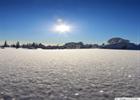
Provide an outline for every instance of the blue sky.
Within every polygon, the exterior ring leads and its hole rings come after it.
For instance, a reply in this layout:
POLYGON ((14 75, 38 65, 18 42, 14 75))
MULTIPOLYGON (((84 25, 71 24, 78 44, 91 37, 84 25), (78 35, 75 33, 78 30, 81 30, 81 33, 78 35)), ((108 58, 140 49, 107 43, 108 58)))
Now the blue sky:
POLYGON ((140 1, 138 0, 0 0, 0 40, 7 40, 12 41, 16 40, 23 41, 28 41, 45 42, 43 41, 50 43, 63 43, 73 41, 82 41, 86 43, 101 43, 106 41, 110 38, 115 37, 120 37, 128 39, 133 42, 138 43, 140 43, 140 1), (56 23, 58 19, 63 19, 67 24, 72 26, 72 28, 71 32, 64 34, 57 34, 57 32, 55 32, 51 31, 51 29, 56 23))

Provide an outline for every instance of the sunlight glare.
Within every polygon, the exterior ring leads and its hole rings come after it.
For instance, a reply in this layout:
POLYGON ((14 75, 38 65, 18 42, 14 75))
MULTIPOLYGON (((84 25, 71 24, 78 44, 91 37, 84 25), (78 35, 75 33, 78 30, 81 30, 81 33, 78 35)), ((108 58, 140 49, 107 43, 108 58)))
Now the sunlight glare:
POLYGON ((55 26, 55 31, 61 33, 71 32, 70 31, 70 26, 62 23, 63 24, 59 24, 55 26))

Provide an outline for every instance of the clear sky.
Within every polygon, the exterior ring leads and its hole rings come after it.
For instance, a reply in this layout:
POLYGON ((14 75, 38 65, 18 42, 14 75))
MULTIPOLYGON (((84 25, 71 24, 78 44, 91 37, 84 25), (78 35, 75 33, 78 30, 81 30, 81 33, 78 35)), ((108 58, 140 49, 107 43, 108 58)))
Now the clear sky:
POLYGON ((11 41, 15 40, 24 41, 45 41, 49 43, 63 43, 71 41, 82 41, 86 43, 100 43, 104 42, 110 38, 115 37, 120 37, 128 39, 133 42, 138 43, 140 43, 140 0, 0 0, 0 40, 7 40, 11 41), (60 34, 51 30, 57 22, 59 18, 60 19, 64 21, 67 25, 71 26, 71 31, 64 34, 60 34))

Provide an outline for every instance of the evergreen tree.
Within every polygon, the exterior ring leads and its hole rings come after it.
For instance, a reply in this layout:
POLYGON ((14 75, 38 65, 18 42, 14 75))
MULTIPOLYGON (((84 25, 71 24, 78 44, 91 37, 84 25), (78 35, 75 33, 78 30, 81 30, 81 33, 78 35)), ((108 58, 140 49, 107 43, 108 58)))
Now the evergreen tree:
POLYGON ((5 41, 3 47, 9 47, 9 44, 8 46, 7 41, 5 41))
POLYGON ((17 40, 16 47, 17 48, 21 47, 20 46, 19 40, 18 42, 17 40))

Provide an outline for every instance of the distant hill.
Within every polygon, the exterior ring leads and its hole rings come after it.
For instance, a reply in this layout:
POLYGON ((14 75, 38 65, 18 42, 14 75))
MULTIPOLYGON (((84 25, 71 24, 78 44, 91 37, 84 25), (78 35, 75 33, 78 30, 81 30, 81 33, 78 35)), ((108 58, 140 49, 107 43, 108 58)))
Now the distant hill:
POLYGON ((118 37, 114 37, 116 38, 112 38, 107 41, 109 43, 103 47, 105 48, 112 49, 128 49, 135 50, 140 49, 139 47, 140 46, 134 43, 131 43, 129 40, 118 37))

